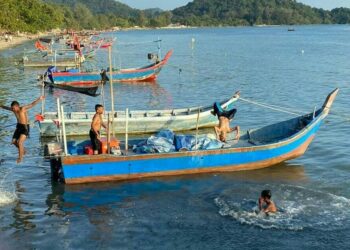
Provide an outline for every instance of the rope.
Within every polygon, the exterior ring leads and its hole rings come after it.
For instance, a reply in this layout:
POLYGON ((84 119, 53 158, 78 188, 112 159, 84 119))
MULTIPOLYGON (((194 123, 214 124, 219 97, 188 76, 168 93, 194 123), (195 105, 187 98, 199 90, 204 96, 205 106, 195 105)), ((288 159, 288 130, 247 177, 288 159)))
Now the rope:
POLYGON ((132 43, 122 42, 117 42, 117 46, 120 45, 127 45, 125 46, 132 45, 138 45, 142 44, 153 43, 161 41, 162 40, 155 40, 153 41, 136 42, 132 43))
POLYGON ((245 101, 245 102, 259 106, 267 108, 273 110, 278 111, 280 112, 294 115, 299 116, 306 113, 307 112, 298 111, 296 111, 300 113, 292 112, 291 110, 290 112, 288 108, 284 108, 279 106, 271 105, 263 103, 261 103, 247 99, 240 97, 239 100, 245 101))

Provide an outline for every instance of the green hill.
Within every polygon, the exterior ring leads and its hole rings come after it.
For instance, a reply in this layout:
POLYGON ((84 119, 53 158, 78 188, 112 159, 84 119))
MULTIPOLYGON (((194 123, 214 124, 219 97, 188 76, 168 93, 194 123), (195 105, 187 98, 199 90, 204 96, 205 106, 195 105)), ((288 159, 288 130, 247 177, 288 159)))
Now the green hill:
POLYGON ((138 10, 114 0, 0 0, 0 30, 33 32, 49 30, 55 28, 68 29, 107 29, 113 27, 131 27, 135 26, 146 27, 157 27, 166 26, 172 23, 194 26, 224 26, 247 25, 257 25, 264 24, 269 25, 290 24, 320 24, 337 23, 341 24, 350 23, 350 8, 339 8, 329 11, 315 8, 299 3, 294 0, 195 0, 182 7, 169 11, 163 11, 159 9, 138 10))
POLYGON ((318 24, 333 23, 332 12, 310 7, 292 0, 195 0, 185 6, 173 10, 173 22, 177 22, 184 24, 197 26, 218 25, 256 25, 265 24, 269 25, 284 24, 318 24))

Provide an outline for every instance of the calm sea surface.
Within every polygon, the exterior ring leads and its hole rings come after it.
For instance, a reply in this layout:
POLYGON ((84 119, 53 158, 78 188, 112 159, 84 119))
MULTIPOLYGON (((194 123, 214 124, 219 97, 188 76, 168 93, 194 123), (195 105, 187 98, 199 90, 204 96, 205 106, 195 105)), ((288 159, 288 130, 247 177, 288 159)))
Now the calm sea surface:
MULTIPOLYGON (((162 71, 157 82, 149 84, 114 84, 117 109, 157 109, 205 105, 228 97, 239 89, 243 98, 311 113, 315 106, 320 107, 328 93, 338 86, 340 91, 332 110, 305 155, 277 166, 257 171, 146 179, 137 181, 68 186, 51 182, 49 164, 42 159, 42 148, 38 128, 32 128, 30 139, 26 140, 27 156, 21 165, 14 164, 17 154, 15 147, 10 146, 15 120, 11 113, 0 109, 0 249, 255 249, 270 248, 293 249, 321 249, 350 248, 350 104, 350 26, 296 26, 294 32, 287 32, 287 27, 236 28, 133 31, 117 32, 118 45, 114 47, 113 60, 115 67, 131 67, 142 66, 147 63, 147 53, 157 51, 157 44, 151 41, 162 39, 162 54, 173 48, 174 53, 167 66, 162 71), (262 217, 253 213, 260 191, 266 188, 272 190, 274 200, 282 212, 274 216, 262 217)), ((0 104, 8 104, 15 99, 22 103, 30 103, 41 93, 36 81, 36 75, 44 70, 22 69, 14 65, 23 55, 23 51, 33 50, 32 42, 0 53, 0 104)), ((244 129, 252 128, 291 118, 289 114, 282 113, 238 101, 238 112, 234 122, 244 129)), ((101 102, 101 97, 94 98, 59 90, 47 92, 46 110, 55 110, 56 98, 60 98, 67 110, 92 111, 95 104, 101 102)), ((86 65, 91 69, 102 69, 107 63, 107 51, 100 51, 95 61, 86 65)), ((31 121, 40 110, 39 105, 30 112, 31 121)))

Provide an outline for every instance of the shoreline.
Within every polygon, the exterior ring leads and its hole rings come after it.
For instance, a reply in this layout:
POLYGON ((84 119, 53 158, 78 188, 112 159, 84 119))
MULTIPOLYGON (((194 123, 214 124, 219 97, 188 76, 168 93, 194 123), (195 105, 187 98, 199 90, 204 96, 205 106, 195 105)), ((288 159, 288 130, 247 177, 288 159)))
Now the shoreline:
POLYGON ((43 37, 48 35, 48 33, 40 33, 36 34, 32 34, 26 35, 27 34, 12 35, 12 40, 8 39, 6 42, 4 36, 0 36, 0 52, 9 49, 11 49, 24 43, 30 41, 43 37))

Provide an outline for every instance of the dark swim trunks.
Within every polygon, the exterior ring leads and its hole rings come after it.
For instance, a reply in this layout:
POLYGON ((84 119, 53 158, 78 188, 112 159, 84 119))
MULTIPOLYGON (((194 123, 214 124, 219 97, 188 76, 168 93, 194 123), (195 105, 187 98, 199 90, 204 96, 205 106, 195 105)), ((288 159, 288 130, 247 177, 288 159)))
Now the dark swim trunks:
POLYGON ((97 136, 95 132, 91 129, 89 133, 90 138, 93 150, 95 151, 99 151, 100 149, 101 143, 97 136))
POLYGON ((26 136, 27 138, 29 135, 28 126, 27 124, 23 124, 17 123, 16 129, 14 133, 13 138, 14 139, 18 140, 22 134, 26 136))
POLYGON ((213 107, 214 109, 214 114, 217 114, 218 118, 223 117, 221 116, 228 118, 230 120, 232 120, 233 119, 235 114, 237 111, 237 109, 226 110, 222 109, 221 105, 217 102, 215 102, 213 107))

